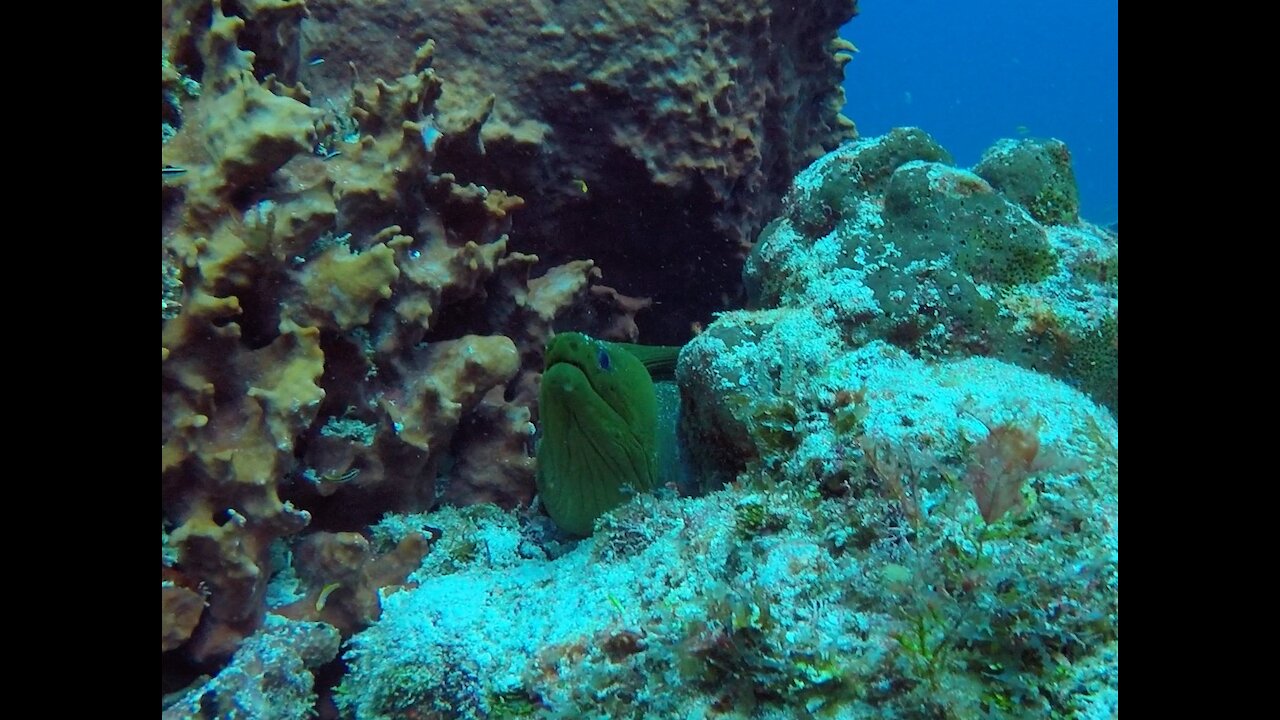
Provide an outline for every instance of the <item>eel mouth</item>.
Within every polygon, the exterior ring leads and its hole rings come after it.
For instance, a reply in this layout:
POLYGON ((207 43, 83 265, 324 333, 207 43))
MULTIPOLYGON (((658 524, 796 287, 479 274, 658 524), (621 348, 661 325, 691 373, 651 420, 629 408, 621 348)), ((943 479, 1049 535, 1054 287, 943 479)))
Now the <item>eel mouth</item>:
MULTIPOLYGON (((580 363, 566 358, 551 363, 545 368, 541 382, 552 382, 558 384, 563 392, 569 395, 580 394, 589 389, 592 397, 583 401, 590 402, 600 410, 607 410, 613 419, 625 426, 622 415, 598 390, 592 382, 590 374, 586 372, 580 363)), ((568 406, 572 413, 581 408, 577 403, 569 402, 568 406)))
POLYGON ((601 397, 590 376, 580 363, 569 360, 562 360, 549 365, 545 369, 543 375, 543 382, 550 376, 554 382, 558 382, 565 391, 572 392, 576 389, 584 389, 589 388, 594 395, 601 397))
POLYGON ((586 367, 581 359, 585 346, 591 346, 597 351, 603 351, 603 345, 596 342, 588 342, 584 339, 579 337, 567 337, 562 335, 553 340, 544 358, 544 376, 549 373, 557 365, 567 365, 576 368, 597 395, 601 395, 592 378, 595 368, 586 367))

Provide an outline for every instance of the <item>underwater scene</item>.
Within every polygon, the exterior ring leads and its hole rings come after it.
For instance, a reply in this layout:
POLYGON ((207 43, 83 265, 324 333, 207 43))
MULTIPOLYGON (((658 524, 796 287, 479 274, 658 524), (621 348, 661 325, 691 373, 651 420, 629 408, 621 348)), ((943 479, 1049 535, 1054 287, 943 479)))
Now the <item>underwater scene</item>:
MULTIPOLYGON (((1100 49, 1038 86, 989 72, 971 89, 955 71, 995 46, 963 28, 1011 38, 1037 23, 1016 16, 1051 3, 810 0, 162 0, 162 717, 167 720, 864 719, 1118 718, 1118 172, 1114 2, 1072 3, 1100 49), (968 36, 975 58, 920 47, 961 47, 968 36)), ((1030 44, 1024 36, 1001 51, 1042 79, 1030 44)))

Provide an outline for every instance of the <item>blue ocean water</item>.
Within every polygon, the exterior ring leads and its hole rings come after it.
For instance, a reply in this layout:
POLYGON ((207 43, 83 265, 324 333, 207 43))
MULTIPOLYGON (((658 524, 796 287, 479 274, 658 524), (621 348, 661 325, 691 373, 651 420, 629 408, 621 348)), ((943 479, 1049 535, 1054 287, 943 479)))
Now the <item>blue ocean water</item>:
POLYGON ((1054 137, 1066 142, 1072 152, 1084 219, 1102 224, 1118 220, 1118 0, 1079 0, 1067 3, 1050 0, 984 0, 975 4, 937 0, 861 0, 861 13, 839 33, 861 50, 845 69, 846 115, 855 121, 862 136, 877 136, 898 125, 922 127, 954 155, 957 164, 970 167, 995 140, 1006 137, 1054 137))

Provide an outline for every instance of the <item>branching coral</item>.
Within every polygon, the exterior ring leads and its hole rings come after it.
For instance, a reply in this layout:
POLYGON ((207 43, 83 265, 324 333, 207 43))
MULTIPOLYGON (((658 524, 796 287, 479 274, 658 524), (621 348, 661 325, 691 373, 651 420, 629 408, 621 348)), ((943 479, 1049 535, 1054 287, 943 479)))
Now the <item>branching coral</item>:
MULTIPOLYGON (((589 260, 570 263, 528 278, 537 257, 508 253, 506 232, 523 199, 432 168, 438 151, 479 128, 437 129, 433 117, 442 82, 432 67, 433 44, 422 45, 402 77, 355 84, 340 113, 322 112, 296 79, 302 3, 174 2, 164 4, 163 87, 170 94, 188 77, 201 91, 182 96, 180 122, 167 102, 165 119, 172 121, 162 149, 162 502, 177 572, 208 593, 208 607, 192 632, 189 612, 170 624, 164 644, 200 662, 224 660, 262 620, 267 580, 277 568, 270 551, 274 541, 311 529, 350 531, 392 509, 423 510, 437 502, 436 479, 442 468, 466 468, 450 479, 452 501, 528 502, 533 482, 527 451, 530 393, 551 326, 578 304, 586 305, 599 274, 589 260), (457 429, 466 424, 495 433, 485 456, 456 446, 457 429)), ((636 312, 619 297, 612 312, 597 313, 600 324, 614 324, 636 312)), ((166 589, 168 608, 188 598, 166 589)))

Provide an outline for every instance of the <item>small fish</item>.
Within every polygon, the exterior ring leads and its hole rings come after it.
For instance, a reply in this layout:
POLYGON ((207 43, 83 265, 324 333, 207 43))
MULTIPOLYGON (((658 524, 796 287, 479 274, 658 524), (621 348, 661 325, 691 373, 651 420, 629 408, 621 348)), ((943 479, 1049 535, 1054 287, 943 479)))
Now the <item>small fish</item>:
POLYGON ((326 60, 322 57, 318 57, 308 62, 309 66, 317 66, 322 65, 326 60))
POLYGON ((174 176, 184 174, 188 171, 184 168, 175 166, 164 166, 162 169, 162 176, 174 176))
POLYGON ((573 183, 574 187, 578 189, 582 194, 588 194, 588 188, 587 184, 584 179, 574 179, 573 183))
POLYGON ((356 478, 360 473, 360 468, 353 468, 342 474, 339 474, 333 470, 318 474, 309 468, 304 474, 305 478, 317 484, 339 484, 348 482, 356 478))
POLYGON ((606 596, 608 600, 617 611, 620 617, 625 618, 626 613, 622 604, 614 595, 607 593, 606 596))
POLYGON ((315 604, 316 612, 321 612, 326 605, 327 599, 332 592, 341 587, 341 583, 334 582, 336 583, 330 583, 324 586, 315 604))
POLYGON ((1027 135, 1031 132, 1028 127, 1024 125, 1018 125, 1015 129, 1018 135, 1027 135))

